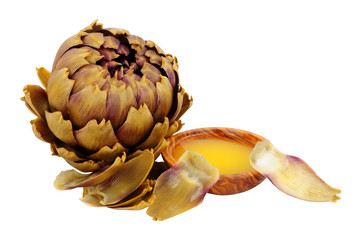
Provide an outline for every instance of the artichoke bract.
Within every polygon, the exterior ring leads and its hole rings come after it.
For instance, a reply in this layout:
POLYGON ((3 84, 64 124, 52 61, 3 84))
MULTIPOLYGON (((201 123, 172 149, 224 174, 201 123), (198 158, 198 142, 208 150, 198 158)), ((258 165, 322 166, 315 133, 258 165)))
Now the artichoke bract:
MULTIPOLYGON (((24 99, 26 106, 38 117, 31 121, 34 134, 43 141, 50 143, 53 154, 63 158, 73 167, 82 172, 90 172, 88 178, 106 170, 120 157, 125 162, 139 158, 143 155, 155 160, 166 145, 166 139, 179 130, 183 125, 179 118, 192 106, 192 100, 179 83, 177 58, 167 54, 152 41, 146 41, 139 37, 131 34, 126 30, 115 28, 105 28, 95 20, 93 23, 65 41, 59 49, 54 60, 51 72, 43 68, 37 69, 38 76, 44 88, 36 85, 28 85, 24 87, 24 99)), ((145 173, 130 191, 122 194, 122 198, 130 194, 139 186, 147 185, 146 177, 154 164, 144 164, 147 169, 143 172, 138 161, 138 171, 145 173)), ((98 199, 104 194, 94 194, 98 199)), ((87 188, 85 194, 90 195, 87 188)), ((137 168, 131 167, 132 171, 137 168)))

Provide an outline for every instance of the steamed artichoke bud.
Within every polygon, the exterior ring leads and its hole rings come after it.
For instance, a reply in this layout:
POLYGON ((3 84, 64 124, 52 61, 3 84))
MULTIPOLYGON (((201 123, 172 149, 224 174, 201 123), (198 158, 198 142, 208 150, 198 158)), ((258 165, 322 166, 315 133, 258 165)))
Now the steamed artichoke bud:
POLYGON ((53 154, 62 157, 73 167, 84 172, 92 172, 113 163, 116 158, 125 152, 129 155, 138 151, 148 149, 154 149, 155 158, 165 144, 165 139, 173 134, 181 128, 182 124, 179 119, 192 104, 192 100, 179 83, 177 58, 167 54, 152 41, 147 41, 124 30, 115 28, 104 28, 95 20, 93 23, 65 41, 59 49, 56 55, 51 72, 43 68, 37 68, 38 76, 45 89, 35 85, 28 85, 24 87, 24 100, 26 105, 38 118, 31 122, 35 135, 42 140, 50 143, 53 154))

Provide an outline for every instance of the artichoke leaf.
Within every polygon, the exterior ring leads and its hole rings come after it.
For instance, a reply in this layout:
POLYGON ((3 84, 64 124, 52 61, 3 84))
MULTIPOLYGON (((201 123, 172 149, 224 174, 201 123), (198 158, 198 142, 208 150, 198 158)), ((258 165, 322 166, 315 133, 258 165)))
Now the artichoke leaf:
POLYGON ((32 129, 36 137, 45 142, 52 143, 56 141, 56 139, 55 135, 51 132, 46 123, 39 117, 35 119, 30 121, 31 125, 32 125, 32 129))
POLYGON ((98 125, 96 119, 92 119, 82 128, 74 132, 75 137, 78 143, 83 147, 92 151, 97 151, 105 146, 113 147, 118 141, 117 137, 116 137, 110 121, 106 121, 103 119, 98 125))
POLYGON ((119 209, 122 207, 130 205, 141 200, 145 195, 153 190, 154 182, 156 181, 147 179, 133 192, 126 197, 122 200, 112 205, 108 205, 109 208, 114 208, 119 209))
POLYGON ((99 86, 95 84, 91 84, 75 94, 71 95, 68 105, 70 119, 74 125, 80 128, 84 127, 90 120, 94 119, 100 122, 105 118, 106 114, 106 109, 107 91, 100 90, 99 86))
POLYGON ((157 147, 159 143, 163 140, 167 133, 169 128, 169 122, 168 118, 165 118, 163 122, 163 123, 158 122, 154 127, 148 138, 142 143, 137 147, 134 149, 139 150, 144 149, 153 148, 157 147))
POLYGON ((52 73, 43 67, 39 67, 41 68, 36 68, 38 77, 42 84, 45 88, 46 90, 47 86, 48 80, 51 74, 52 73))
POLYGON ((44 89, 37 85, 26 85, 23 89, 23 91, 25 95, 21 100, 25 101, 27 107, 37 116, 44 120, 45 120, 45 113, 49 108, 49 104, 46 91, 44 89))
POLYGON ((88 193, 97 196, 100 200, 101 205, 111 205, 117 203, 123 199, 137 189, 143 182, 146 178, 152 167, 154 162, 153 152, 148 150, 144 150, 142 154, 126 162, 119 167, 116 172, 112 174, 110 178, 106 181, 100 184, 87 188, 88 193))
POLYGON ((83 44, 94 48, 99 49, 104 43, 104 37, 102 33, 96 32, 92 32, 94 33, 89 33, 83 37, 82 42, 83 40, 83 44))
POLYGON ((69 78, 69 71, 67 68, 63 68, 59 70, 52 72, 47 84, 48 98, 49 103, 54 111, 61 111, 65 118, 67 117, 68 105, 69 97, 75 82, 75 81, 69 78))
POLYGON ((102 183, 112 177, 112 176, 124 162, 126 157, 124 153, 122 157, 117 157, 116 161, 109 167, 103 171, 95 172, 91 174, 83 174, 76 172, 78 171, 72 170, 62 171, 56 178, 54 182, 55 188, 59 190, 67 190, 79 187, 83 187, 94 186, 102 183))
POLYGON ((170 218, 188 210, 200 204, 211 187, 215 184, 219 177, 219 170, 208 163, 203 156, 197 153, 186 151, 174 166, 160 175, 156 182, 154 189, 154 202, 148 207, 147 214, 153 218, 153 220, 164 220, 170 218))
POLYGON ((75 146, 78 145, 76 140, 73 134, 73 130, 71 121, 67 120, 64 120, 62 113, 59 111, 53 112, 51 113, 47 111, 45 112, 45 116, 48 126, 48 127, 55 136, 62 141, 67 144, 71 146, 75 146))
POLYGON ((77 71, 72 77, 72 80, 76 80, 75 81, 71 94, 72 95, 80 91, 87 86, 92 84, 96 84, 101 88, 105 83, 108 75, 108 71, 100 66, 98 65, 90 64, 85 66, 84 66, 77 71))
POLYGON ((116 157, 120 155, 124 152, 126 152, 129 150, 125 148, 119 143, 117 143, 112 147, 106 146, 102 147, 99 151, 88 156, 87 158, 99 161, 102 160, 103 160, 108 164, 112 163, 116 158, 116 157))
POLYGON ((82 162, 77 162, 69 160, 65 158, 64 158, 67 163, 78 170, 82 172, 92 172, 100 169, 106 165, 106 163, 104 160, 98 161, 89 160, 85 160, 82 162))
POLYGON ((278 150, 267 140, 257 143, 252 151, 250 155, 250 163, 256 170, 266 177, 281 191, 289 195, 303 200, 317 202, 335 202, 341 198, 335 194, 342 192, 340 190, 330 186, 317 176, 315 172, 300 158, 284 154, 278 150))
POLYGON ((148 108, 146 104, 144 104, 137 109, 133 107, 130 108, 127 118, 123 125, 116 131, 116 134, 120 143, 122 143, 125 147, 129 147, 134 145, 140 142, 146 138, 152 129, 154 124, 154 120, 151 113, 148 108))

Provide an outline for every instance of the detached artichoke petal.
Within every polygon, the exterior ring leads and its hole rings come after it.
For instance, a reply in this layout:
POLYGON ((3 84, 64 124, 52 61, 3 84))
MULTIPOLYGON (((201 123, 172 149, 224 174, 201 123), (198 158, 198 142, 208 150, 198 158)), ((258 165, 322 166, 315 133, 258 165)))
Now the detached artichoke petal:
POLYGON ((45 120, 45 113, 49 108, 49 104, 47 98, 47 94, 45 90, 39 86, 35 85, 26 85, 23 90, 23 91, 25 95, 23 99, 21 99, 25 101, 27 107, 37 116, 44 120, 45 120))
POLYGON ((203 200, 206 194, 219 178, 219 170, 210 165, 205 159, 204 157, 197 153, 186 151, 173 167, 163 173, 157 180, 154 190, 155 201, 148 207, 147 214, 155 220, 164 220, 170 218, 188 210, 200 204, 203 200))
POLYGON ((327 184, 320 178, 316 174, 302 159, 284 154, 279 151, 267 140, 257 143, 251 153, 250 158, 251 165, 259 172, 270 180, 278 189, 287 194, 300 199, 308 201, 321 202, 335 202, 341 198, 335 194, 342 192, 340 190, 332 187, 327 184))

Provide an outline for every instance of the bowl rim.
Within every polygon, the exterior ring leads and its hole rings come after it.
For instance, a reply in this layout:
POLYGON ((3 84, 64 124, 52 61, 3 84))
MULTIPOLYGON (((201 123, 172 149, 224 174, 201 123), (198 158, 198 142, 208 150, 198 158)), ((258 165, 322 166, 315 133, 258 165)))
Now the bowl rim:
MULTIPOLYGON (((170 167, 174 165, 178 159, 174 159, 173 155, 171 154, 175 148, 175 146, 179 142, 187 138, 194 138, 201 139, 200 136, 204 136, 208 135, 212 137, 208 139, 218 139, 232 141, 237 143, 237 139, 238 140, 253 148, 257 142, 265 140, 265 138, 257 134, 245 130, 233 128, 225 127, 205 127, 201 128, 197 128, 184 131, 176 134, 167 139, 167 146, 163 150, 161 154, 165 163, 170 167), (250 135, 250 139, 246 138, 250 135)), ((220 174, 220 176, 227 176, 231 175, 236 176, 243 176, 249 173, 256 173, 261 174, 254 169, 251 171, 242 173, 224 174, 220 174)))

